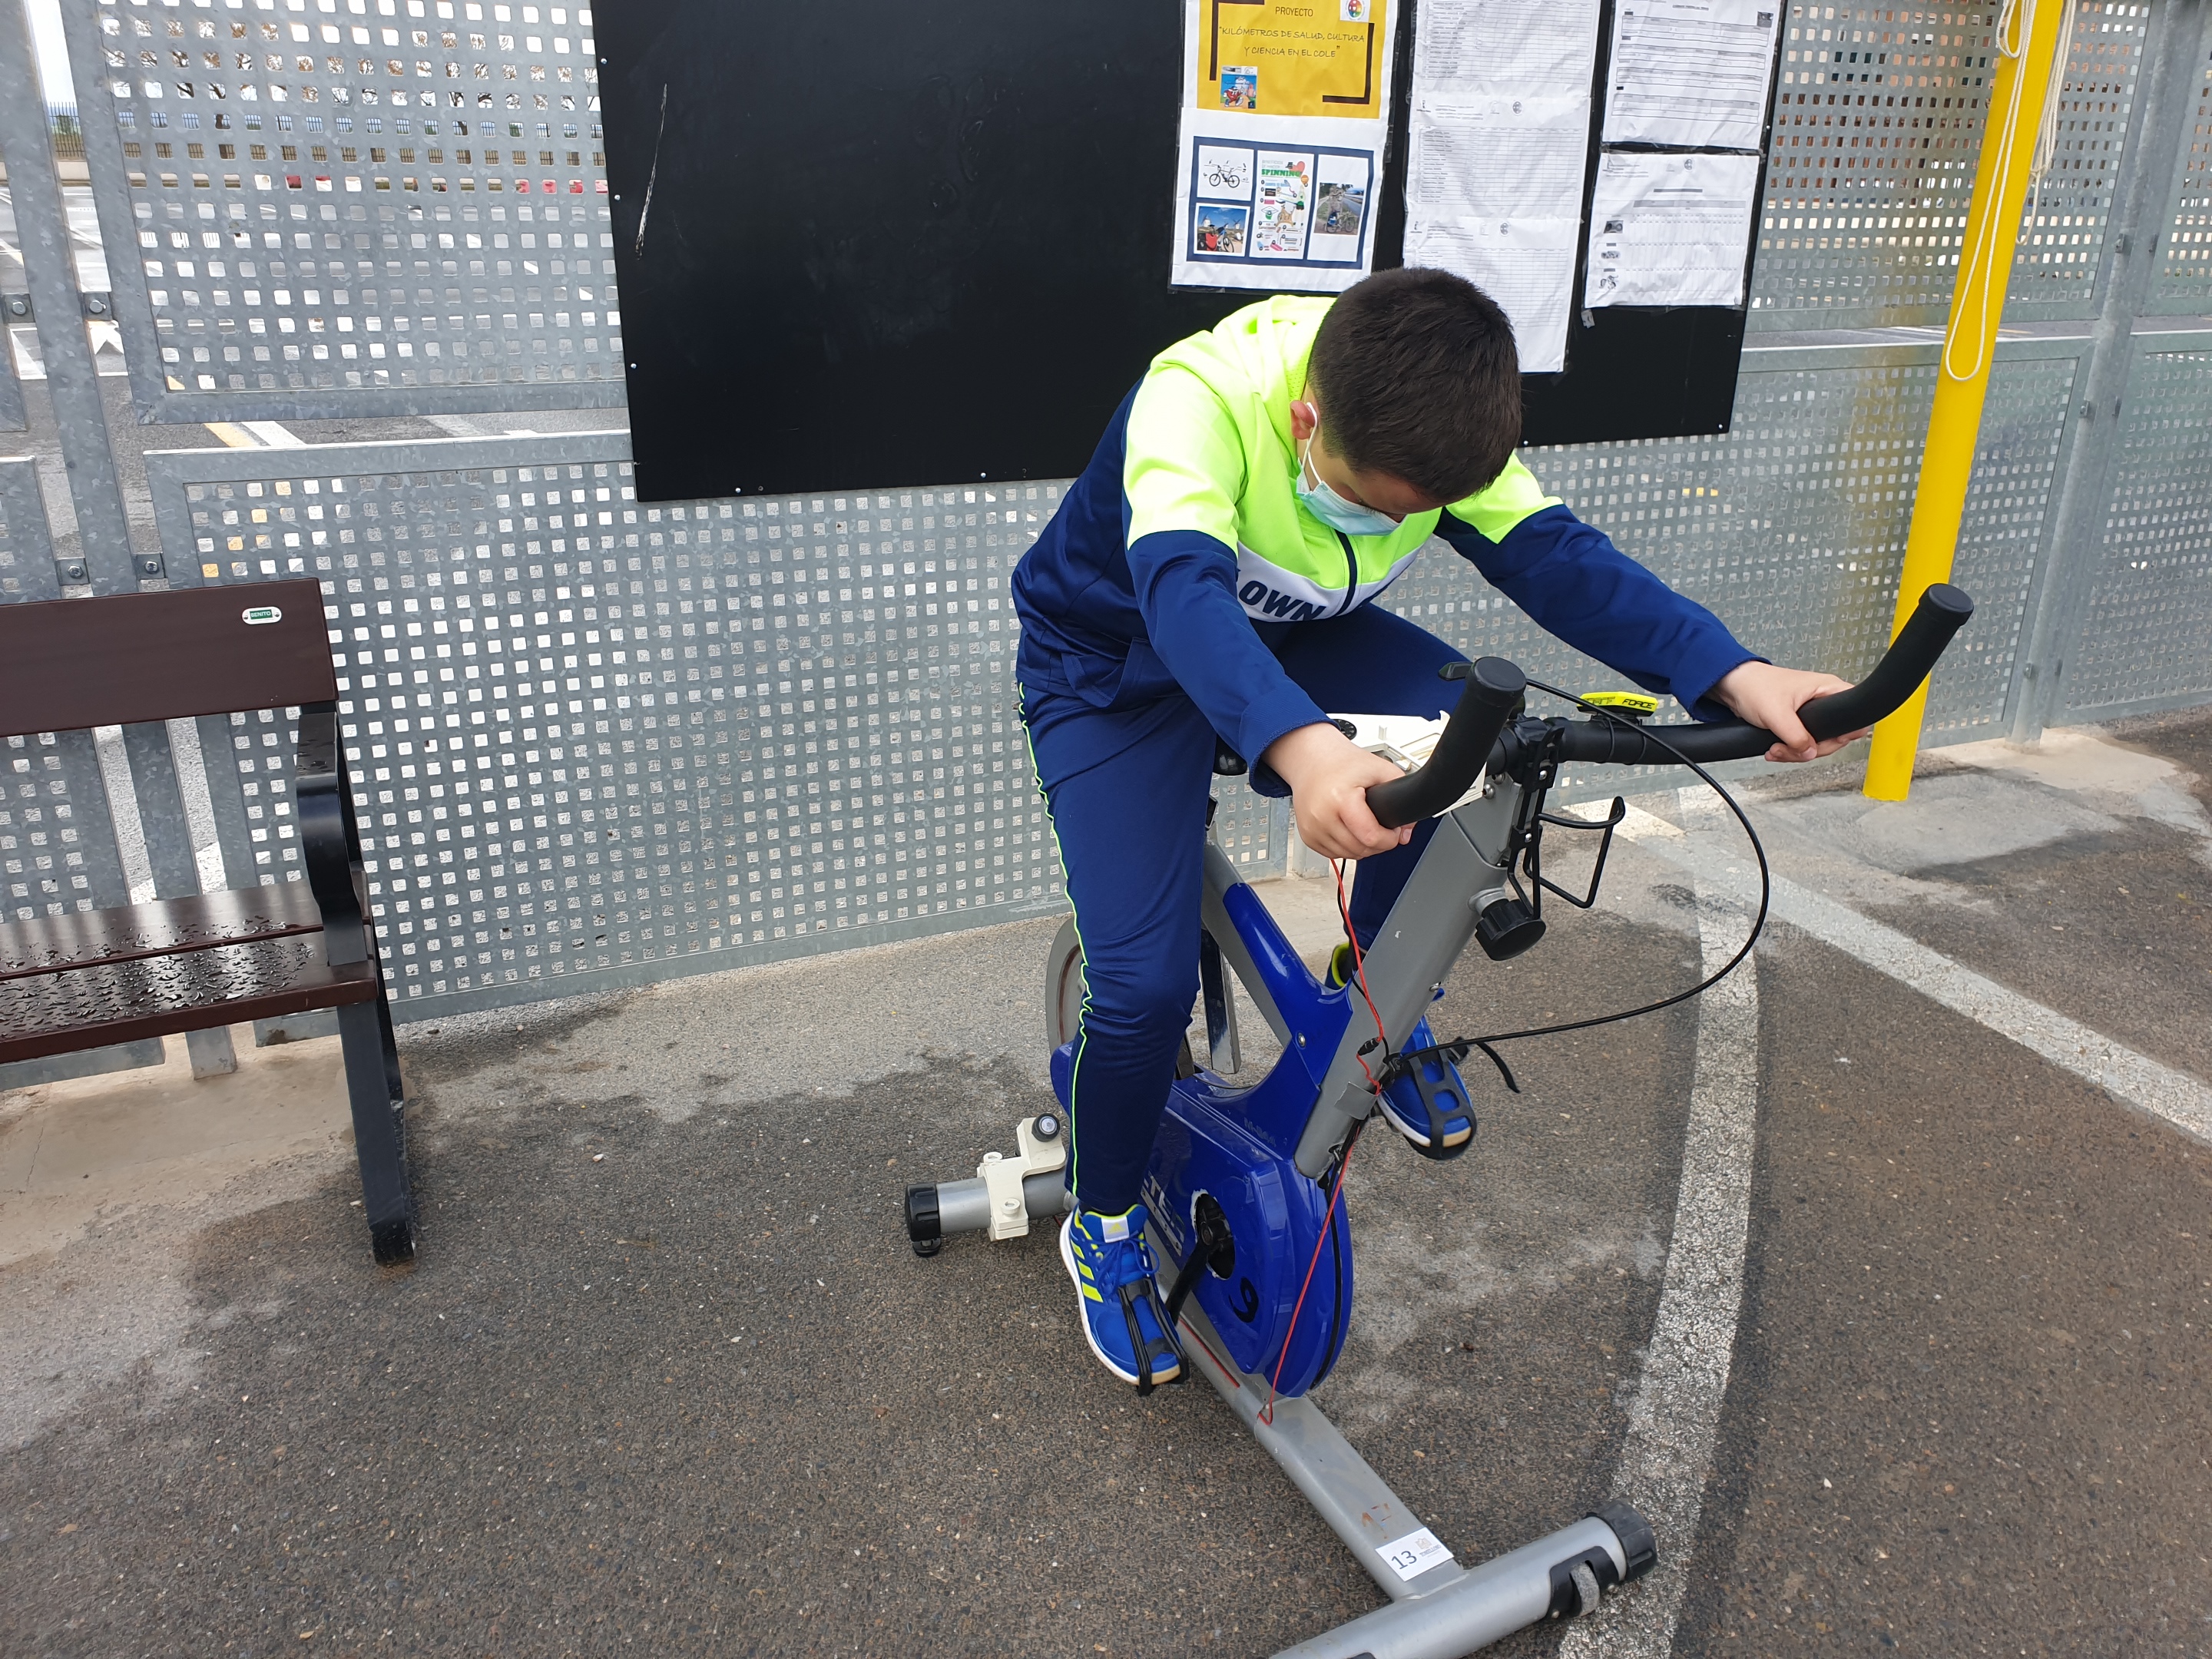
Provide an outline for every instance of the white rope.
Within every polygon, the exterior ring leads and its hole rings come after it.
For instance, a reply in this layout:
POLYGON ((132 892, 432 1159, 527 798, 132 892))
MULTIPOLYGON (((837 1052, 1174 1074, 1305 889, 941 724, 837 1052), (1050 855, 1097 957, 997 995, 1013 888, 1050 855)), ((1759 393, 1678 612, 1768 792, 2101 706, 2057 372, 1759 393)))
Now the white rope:
POLYGON ((2040 224, 2040 189, 2055 157, 2062 99, 2055 94, 2063 90, 2063 80, 2070 58, 2071 41, 2079 7, 2061 0, 2065 8, 2054 51, 2051 83, 2047 92, 2035 150, 2030 162, 2030 225, 2040 224))
MULTIPOLYGON (((1993 43, 2000 55, 2018 64, 1995 141, 1997 147, 1991 178, 1996 196, 1986 204, 1972 246, 1966 251, 1966 273, 1960 289, 1961 301, 1951 320, 1942 356, 1943 372, 1955 381, 1970 381, 1980 374, 1985 363, 1987 325, 2003 237, 2000 215, 2004 180, 2008 175, 2026 100, 2027 85, 2026 60, 2039 0, 2005 0, 1993 43), (1973 312, 1973 362, 1963 368, 1954 360, 1971 307, 1973 312)), ((2046 91, 2030 176, 2039 179, 2055 145, 2057 106, 2046 91)), ((2062 31, 2070 40, 2071 8, 2062 22, 2062 31)), ((2053 73, 2063 73, 2063 40, 2053 73)), ((2040 3, 2067 4, 2067 0, 2040 0, 2040 3)))

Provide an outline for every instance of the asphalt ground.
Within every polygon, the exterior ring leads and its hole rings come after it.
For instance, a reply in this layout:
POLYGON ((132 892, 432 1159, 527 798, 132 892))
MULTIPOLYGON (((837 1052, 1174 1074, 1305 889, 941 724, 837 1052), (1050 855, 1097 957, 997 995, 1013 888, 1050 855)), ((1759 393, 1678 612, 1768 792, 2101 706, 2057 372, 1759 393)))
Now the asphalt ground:
MULTIPOLYGON (((94 1205, 65 1224, 52 1192, 38 1247, 0 1251, 0 1651, 64 1654, 337 1651, 1266 1654, 1380 1604, 1379 1593, 1206 1387, 1136 1398, 1088 1358, 1050 1236, 912 1256, 897 1212, 908 1182, 962 1176, 1043 1103, 1039 976, 1048 921, 403 1031, 425 1237, 414 1269, 383 1275, 368 1263, 344 1144, 94 1205)), ((1757 953, 1758 1097, 1742 1311, 1694 1536, 1661 1540, 1685 1587, 1674 1653, 2196 1654, 2212 1645, 2203 1328, 2212 1315, 2212 1149, 1784 923, 1757 953)), ((1516 1048, 1518 1097, 1470 1071, 1484 1121, 1472 1156, 1437 1167, 1379 1133, 1364 1139, 1346 1187, 1361 1279, 1351 1346, 1316 1400, 1437 1534, 1470 1563, 1570 1521, 1615 1489, 1676 1228, 1699 1016, 1695 1008, 1516 1048)), ((2197 715, 2027 757, 1978 749, 1938 757, 1905 808, 1870 806, 1840 768, 1753 797, 1780 871, 2170 1065, 2206 1077, 2203 1025, 2209 719, 2197 715)), ((1435 1017, 1438 1030, 1484 1030, 1625 1006, 1695 980, 1698 895, 1680 866, 1644 845, 1618 845, 1602 908, 1569 916, 1510 970, 1464 962, 1435 1017)), ((94 1109, 83 1081, 0 1098, 0 1138, 94 1109)), ((335 1055, 304 1044, 283 1086, 305 1103, 319 1053, 335 1093, 335 1055)), ((1316 884, 1293 883, 1277 901, 1310 915, 1316 884)), ((1550 1652, 1548 1632, 1495 1650, 1550 1652)))

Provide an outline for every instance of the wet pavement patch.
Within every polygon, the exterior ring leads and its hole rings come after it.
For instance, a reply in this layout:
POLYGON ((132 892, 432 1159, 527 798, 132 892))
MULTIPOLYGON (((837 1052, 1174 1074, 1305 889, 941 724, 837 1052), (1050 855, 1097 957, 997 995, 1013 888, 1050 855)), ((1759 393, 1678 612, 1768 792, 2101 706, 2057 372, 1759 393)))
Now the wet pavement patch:
MULTIPOLYGON (((898 1205, 908 1182, 963 1174, 1048 1099, 1022 1066, 942 1057, 844 1094, 800 1093, 673 1120, 617 1067, 563 1074, 573 1057, 662 1051, 636 1009, 627 1024, 477 1036, 426 1070, 416 1164, 425 1215, 419 1266, 386 1275, 368 1267, 345 1175, 317 1196, 224 1221, 191 1241, 193 1366, 185 1384, 111 1386, 0 1464, 0 1558, 15 1592, 0 1612, 0 1647, 59 1652, 249 1648, 563 1652, 653 1643, 763 1652, 1271 1652, 1380 1603, 1370 1580, 1202 1383, 1138 1401, 1088 1360, 1050 1237, 995 1246, 963 1238, 928 1261, 906 1249, 898 1205), (523 1109, 514 1086, 526 1073, 543 1091, 523 1109)), ((1440 1167, 1377 1135, 1364 1146, 1346 1194, 1363 1277, 1352 1341, 1321 1401, 1462 1559, 1476 1559, 1567 1522, 1603 1496, 1670 1225, 1692 1015, 1523 1047, 1520 1097, 1477 1082, 1485 1121, 1475 1154, 1440 1167)), ((1437 1011, 1440 1030, 1590 1007, 1691 970, 1681 935, 1599 915, 1562 934, 1550 962, 1465 975, 1437 1011)), ((720 1049, 679 1053, 653 1089, 704 1082, 720 1049)))

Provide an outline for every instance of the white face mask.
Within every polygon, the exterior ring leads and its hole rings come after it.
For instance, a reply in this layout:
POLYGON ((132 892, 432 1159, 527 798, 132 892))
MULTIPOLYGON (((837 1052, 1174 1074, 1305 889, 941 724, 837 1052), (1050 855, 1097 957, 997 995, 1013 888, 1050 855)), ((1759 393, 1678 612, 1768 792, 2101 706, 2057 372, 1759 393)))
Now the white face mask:
POLYGON ((1322 479, 1310 463, 1310 448, 1318 434, 1318 420, 1302 454, 1300 471, 1295 488, 1298 498, 1320 521, 1347 535, 1382 536, 1392 533, 1400 527, 1401 521, 1369 507, 1348 501, 1322 479))

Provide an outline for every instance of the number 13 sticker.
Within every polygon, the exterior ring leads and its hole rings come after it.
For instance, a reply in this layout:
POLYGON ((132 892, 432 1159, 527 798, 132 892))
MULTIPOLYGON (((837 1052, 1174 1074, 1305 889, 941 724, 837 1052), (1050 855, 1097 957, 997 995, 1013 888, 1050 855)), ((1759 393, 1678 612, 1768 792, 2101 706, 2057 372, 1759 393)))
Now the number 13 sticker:
POLYGON ((1451 1559, 1451 1553, 1437 1540, 1431 1530, 1425 1528, 1380 1548, 1379 1554, 1403 1581, 1408 1581, 1451 1559))

